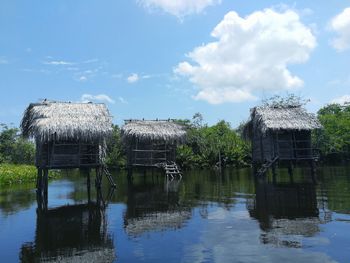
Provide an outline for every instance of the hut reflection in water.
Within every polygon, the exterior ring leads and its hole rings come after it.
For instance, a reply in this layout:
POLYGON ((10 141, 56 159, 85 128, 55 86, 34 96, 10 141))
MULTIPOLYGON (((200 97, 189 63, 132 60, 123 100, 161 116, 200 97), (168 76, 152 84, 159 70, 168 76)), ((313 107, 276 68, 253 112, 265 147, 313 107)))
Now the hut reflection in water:
POLYGON ((43 211, 38 209, 37 218, 35 241, 23 244, 20 253, 20 258, 21 262, 39 262, 43 261, 48 262, 112 262, 115 258, 115 250, 112 237, 107 232, 107 224, 104 207, 91 202, 87 204, 69 205, 43 211))
POLYGON ((166 179, 164 184, 155 183, 144 181, 139 184, 130 181, 128 185, 127 199, 127 210, 124 217, 124 227, 128 235, 133 236, 138 236, 150 231, 164 231, 168 229, 177 229, 182 227, 186 221, 190 219, 192 215, 191 208, 182 205, 179 199, 179 194, 177 190, 180 182, 177 180, 170 181, 166 179))
POLYGON ((263 232, 260 239, 264 243, 270 243, 278 246, 301 247, 302 244, 301 239, 303 236, 308 237, 314 236, 320 231, 319 226, 321 222, 319 219, 319 211, 317 206, 317 202, 315 184, 311 183, 271 183, 264 181, 257 181, 256 186, 256 198, 250 203, 248 203, 248 209, 251 216, 257 219, 263 232))

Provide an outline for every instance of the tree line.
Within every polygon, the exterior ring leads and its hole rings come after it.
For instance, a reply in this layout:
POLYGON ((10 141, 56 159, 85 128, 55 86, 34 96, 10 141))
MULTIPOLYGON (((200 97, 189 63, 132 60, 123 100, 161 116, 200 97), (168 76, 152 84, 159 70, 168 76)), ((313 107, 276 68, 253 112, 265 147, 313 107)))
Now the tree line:
MULTIPOLYGON (((242 138, 242 124, 236 129, 232 128, 230 124, 223 120, 211 126, 205 123, 201 114, 197 113, 189 120, 177 120, 187 127, 187 142, 177 148, 177 161, 183 168, 223 166, 243 167, 251 165, 251 147, 250 142, 246 141, 242 138)), ((324 128, 313 133, 313 141, 314 147, 319 149, 321 160, 326 161, 342 160, 345 161, 350 161, 350 104, 341 105, 337 104, 330 104, 323 107, 317 112, 317 116, 324 128)), ((0 124, 0 163, 29 164, 34 164, 35 152, 35 146, 33 141, 27 140, 22 137, 18 128, 10 126, 4 124, 0 124)), ((121 138, 120 129, 117 125, 113 125, 113 133, 107 144, 107 151, 106 162, 108 166, 122 168, 126 166, 126 157, 121 138)))

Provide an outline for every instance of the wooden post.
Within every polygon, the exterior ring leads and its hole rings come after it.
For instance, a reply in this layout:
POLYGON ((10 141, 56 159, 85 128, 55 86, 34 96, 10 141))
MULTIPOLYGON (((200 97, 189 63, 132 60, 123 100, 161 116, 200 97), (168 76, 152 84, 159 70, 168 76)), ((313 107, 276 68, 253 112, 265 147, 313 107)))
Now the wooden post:
POLYGON ((132 167, 133 166, 129 165, 127 171, 127 175, 128 181, 131 180, 132 180, 132 179, 133 175, 132 177, 133 173, 132 167))
POLYGON ((91 201, 91 190, 90 175, 90 169, 87 169, 87 189, 88 199, 88 203, 92 202, 91 201))
POLYGON ((257 167, 257 163, 253 161, 252 166, 253 170, 253 174, 255 178, 256 177, 258 169, 257 167))
POLYGON ((37 192, 37 201, 38 209, 41 210, 42 210, 43 203, 41 202, 43 201, 42 199, 43 197, 42 195, 43 191, 42 193, 43 184, 42 186, 43 181, 42 170, 41 168, 38 168, 37 183, 36 188, 37 186, 36 194, 37 192))
POLYGON ((37 175, 37 184, 36 182, 37 194, 40 190, 41 192, 42 186, 42 169, 40 168, 37 169, 38 174, 37 175))
POLYGON ((101 187, 102 176, 101 169, 100 167, 96 167, 96 174, 95 185, 97 189, 100 189, 101 187))
POLYGON ((276 165, 274 162, 272 165, 273 182, 274 183, 276 183, 276 165))
POLYGON ((48 169, 46 169, 48 168, 44 169, 44 173, 43 184, 44 192, 43 209, 46 210, 47 210, 48 204, 48 169))
POLYGON ((311 174, 313 183, 317 183, 316 172, 316 165, 315 160, 311 160, 310 162, 311 170, 311 174))
POLYGON ((288 173, 290 178, 290 182, 293 183, 294 183, 293 172, 293 165, 292 160, 290 160, 288 166, 288 173))

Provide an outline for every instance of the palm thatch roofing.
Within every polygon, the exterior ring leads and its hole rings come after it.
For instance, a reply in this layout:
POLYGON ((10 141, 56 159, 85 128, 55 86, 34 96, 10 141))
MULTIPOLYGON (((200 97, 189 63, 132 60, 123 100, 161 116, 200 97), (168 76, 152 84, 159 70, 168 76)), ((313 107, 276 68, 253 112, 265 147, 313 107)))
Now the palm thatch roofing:
POLYGON ((244 130, 244 134, 246 138, 251 138, 251 134, 253 130, 259 130, 264 133, 269 130, 277 131, 280 130, 310 130, 323 128, 315 115, 307 112, 306 109, 301 106, 286 106, 281 106, 277 107, 267 106, 256 107, 251 110, 250 120, 246 125, 244 130))
POLYGON ((179 124, 173 120, 127 120, 125 124, 121 130, 123 139, 130 140, 136 138, 141 141, 153 141, 180 142, 184 142, 186 135, 186 131, 184 126, 179 124))
POLYGON ((105 104, 85 103, 58 102, 54 101, 44 101, 40 103, 31 103, 25 111, 21 124, 22 133, 26 137, 32 137, 41 142, 56 140, 67 140, 96 141, 100 141, 111 134, 112 130, 112 118, 105 104))

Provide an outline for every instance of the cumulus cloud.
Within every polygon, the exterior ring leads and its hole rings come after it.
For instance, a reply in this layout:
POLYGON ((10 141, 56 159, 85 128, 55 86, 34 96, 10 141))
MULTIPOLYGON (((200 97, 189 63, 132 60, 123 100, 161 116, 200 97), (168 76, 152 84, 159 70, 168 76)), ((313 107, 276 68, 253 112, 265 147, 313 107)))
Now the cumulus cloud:
POLYGON ((139 79, 139 78, 138 74, 134 73, 130 75, 127 77, 127 82, 130 83, 136 83, 139 79))
POLYGON ((167 13, 175 16, 179 18, 192 14, 198 14, 204 11, 205 8, 209 6, 220 4, 222 0, 175 0, 177 1, 171 0, 138 0, 138 3, 144 7, 151 10, 156 9, 160 9, 167 13))
POLYGON ((332 40, 331 45, 338 51, 343 51, 350 48, 350 7, 346 8, 342 11, 342 12, 337 15, 331 20, 330 25, 331 30, 332 30, 337 33, 338 37, 332 40))
POLYGON ((100 102, 105 102, 113 104, 116 102, 107 95, 105 94, 91 95, 93 94, 83 94, 81 97, 81 102, 82 102, 86 103, 91 101, 100 102))
POLYGON ((212 104, 218 104, 226 102, 237 102, 256 99, 254 93, 258 91, 275 91, 288 90, 303 86, 303 80, 291 73, 287 67, 287 65, 306 62, 309 58, 311 51, 316 47, 316 40, 311 30, 301 22, 298 14, 292 10, 287 10, 280 12, 270 9, 266 9, 251 14, 244 18, 239 16, 236 12, 232 11, 226 14, 222 21, 215 28, 210 35, 218 40, 195 48, 187 56, 191 61, 183 61, 175 67, 174 72, 188 78, 200 91, 193 97, 198 100, 204 100, 212 104))
POLYGON ((343 105, 346 104, 350 104, 350 96, 349 94, 345 94, 347 95, 344 95, 340 97, 336 98, 331 101, 331 103, 335 103, 343 105))

